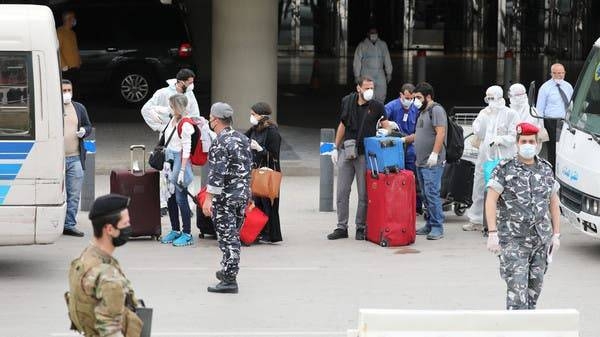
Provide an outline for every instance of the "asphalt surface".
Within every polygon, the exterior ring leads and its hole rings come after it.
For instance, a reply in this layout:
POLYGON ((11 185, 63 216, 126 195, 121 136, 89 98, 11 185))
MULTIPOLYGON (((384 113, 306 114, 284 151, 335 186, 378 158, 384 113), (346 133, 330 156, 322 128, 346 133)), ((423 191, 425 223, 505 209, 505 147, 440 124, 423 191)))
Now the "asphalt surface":
MULTIPOLYGON (((318 213, 318 177, 284 177, 282 188, 281 213, 284 241, 279 244, 243 247, 239 279, 240 293, 236 295, 208 294, 206 287, 215 283, 214 273, 219 267, 220 253, 214 240, 198 240, 191 247, 178 248, 143 239, 131 241, 115 252, 139 297, 154 309, 153 336, 298 336, 344 336, 346 329, 357 327, 358 308, 439 309, 505 309, 505 285, 498 273, 498 259, 485 250, 485 241, 480 234, 460 230, 466 219, 447 212, 445 239, 438 241, 427 241, 419 237, 414 245, 404 248, 383 248, 368 242, 357 242, 353 238, 329 242, 325 237, 335 226, 335 213, 318 213)), ((89 242, 92 228, 85 213, 79 213, 79 226, 86 234, 85 238, 62 237, 55 244, 42 246, 0 247, 0 336, 15 337, 74 336, 68 329, 69 325, 63 294, 67 288, 67 273, 70 261, 77 256, 89 242)), ((600 315, 597 298, 600 274, 600 243, 565 225, 562 229, 562 245, 549 269, 539 303, 539 309, 574 308, 581 312, 581 337, 596 337, 600 328, 600 315)), ((108 192, 108 176, 97 176, 97 195, 108 192)), ((163 232, 169 229, 168 220, 163 217, 163 232)), ((354 195, 351 204, 352 215, 356 202, 354 195)))

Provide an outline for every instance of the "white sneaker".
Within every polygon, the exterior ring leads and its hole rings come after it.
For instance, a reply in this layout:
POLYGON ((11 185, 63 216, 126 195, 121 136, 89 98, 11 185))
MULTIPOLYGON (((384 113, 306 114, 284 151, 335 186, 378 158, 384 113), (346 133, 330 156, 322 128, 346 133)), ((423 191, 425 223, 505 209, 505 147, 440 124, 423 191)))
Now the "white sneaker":
POLYGON ((482 224, 469 223, 462 226, 463 231, 483 231, 484 227, 482 224))

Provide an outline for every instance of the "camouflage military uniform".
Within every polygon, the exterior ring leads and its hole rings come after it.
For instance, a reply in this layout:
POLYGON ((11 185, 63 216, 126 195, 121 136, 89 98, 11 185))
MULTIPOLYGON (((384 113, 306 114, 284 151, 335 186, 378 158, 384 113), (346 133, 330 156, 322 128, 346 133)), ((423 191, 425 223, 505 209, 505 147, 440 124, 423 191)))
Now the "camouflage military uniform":
POLYGON ((73 328, 88 337, 139 337, 141 333, 142 322, 132 310, 138 305, 130 282, 123 273, 117 260, 94 245, 89 245, 79 258, 72 261, 69 273, 69 281, 70 291, 65 294, 69 310, 69 316, 73 324, 73 328))
POLYGON ((542 288, 544 275, 547 269, 547 257, 552 237, 552 228, 549 209, 551 195, 558 191, 559 184, 555 181, 551 165, 544 159, 537 157, 534 165, 529 166, 521 162, 515 157, 511 160, 505 160, 499 163, 492 173, 492 177, 487 186, 500 194, 498 202, 497 221, 498 236, 501 248, 500 258, 500 274, 507 284, 507 309, 511 310, 520 309, 534 309, 542 288))
POLYGON ((208 157, 209 165, 207 192, 213 194, 213 203, 212 218, 218 237, 219 247, 223 253, 223 258, 221 264, 223 268, 223 274, 226 279, 235 280, 239 269, 240 245, 239 229, 243 223, 245 210, 250 197, 250 180, 252 157, 248 137, 228 127, 220 132, 210 148, 208 157))

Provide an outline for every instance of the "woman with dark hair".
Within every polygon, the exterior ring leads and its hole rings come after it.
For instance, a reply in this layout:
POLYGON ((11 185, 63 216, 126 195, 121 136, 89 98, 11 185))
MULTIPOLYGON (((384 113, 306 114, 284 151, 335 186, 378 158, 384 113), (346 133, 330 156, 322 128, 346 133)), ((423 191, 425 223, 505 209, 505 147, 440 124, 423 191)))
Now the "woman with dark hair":
MULTIPOLYGON (((257 168, 262 167, 267 167, 279 172, 281 172, 280 163, 280 152, 281 138, 276 123, 269 118, 272 113, 271 107, 266 103, 260 102, 253 105, 250 112, 250 122, 252 126, 245 134, 251 141, 251 147, 253 155, 253 166, 257 168)), ((275 199, 273 203, 267 198, 253 197, 255 205, 264 212, 269 218, 267 223, 260 236, 260 241, 273 242, 277 242, 282 241, 279 214, 279 198, 275 199)))

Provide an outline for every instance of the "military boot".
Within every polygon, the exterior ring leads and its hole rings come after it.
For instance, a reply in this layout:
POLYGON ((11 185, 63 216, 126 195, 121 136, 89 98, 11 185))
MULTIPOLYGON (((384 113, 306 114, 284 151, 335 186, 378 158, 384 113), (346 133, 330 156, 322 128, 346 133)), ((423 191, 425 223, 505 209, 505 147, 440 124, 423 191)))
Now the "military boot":
POLYGON ((219 293, 238 293, 238 285, 235 279, 236 278, 231 279, 227 279, 223 278, 223 280, 213 287, 209 287, 207 288, 208 292, 219 293))

